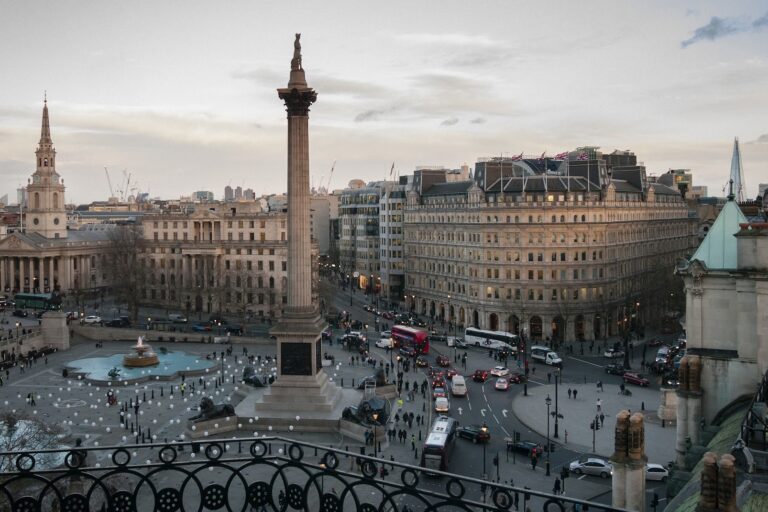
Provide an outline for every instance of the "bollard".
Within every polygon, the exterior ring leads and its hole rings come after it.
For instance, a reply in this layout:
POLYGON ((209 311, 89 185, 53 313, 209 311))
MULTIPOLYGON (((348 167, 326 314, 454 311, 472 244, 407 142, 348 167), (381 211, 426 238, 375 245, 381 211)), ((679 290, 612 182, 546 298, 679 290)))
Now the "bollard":
POLYGON ((524 396, 528 396, 527 383, 524 383, 524 396))
POLYGON ((665 419, 662 419, 661 424, 662 428, 665 428, 665 419))
POLYGON ((352 388, 356 387, 355 386, 355 380, 356 379, 352 378, 352 388))
POLYGON ((143 402, 146 402, 147 400, 146 396, 146 392, 144 392, 143 395, 143 402))
POLYGON ((341 386, 343 389, 344 385, 344 381, 343 376, 340 380, 341 386))
POLYGON ((584 384, 588 383, 587 382, 587 377, 588 376, 584 375, 584 384))
POLYGON ((417 459, 418 459, 418 447, 414 452, 414 458, 417 459))
POLYGON ((236 376, 232 375, 232 384, 235 384, 235 377, 236 376))
POLYGON ((423 403, 422 411, 425 412, 426 410, 426 403, 423 403))
POLYGON ((164 388, 165 387, 161 386, 160 391, 160 396, 163 397, 164 395, 164 388))
POLYGON ((151 399, 155 400, 154 399, 155 397, 154 394, 154 387, 151 391, 151 399))
POLYGON ((418 435, 418 440, 421 441, 422 439, 422 435, 421 430, 419 430, 418 435))
POLYGON ((641 411, 644 411, 645 409, 644 405, 644 401, 642 402, 641 403, 641 411))

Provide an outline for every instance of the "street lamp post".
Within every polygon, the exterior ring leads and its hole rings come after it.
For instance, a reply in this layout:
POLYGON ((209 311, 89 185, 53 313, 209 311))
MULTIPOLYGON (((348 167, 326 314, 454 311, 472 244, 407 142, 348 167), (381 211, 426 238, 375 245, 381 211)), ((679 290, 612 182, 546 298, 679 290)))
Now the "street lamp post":
POLYGON ((19 329, 21 324, 19 323, 21 322, 16 322, 16 337, 18 341, 19 335, 19 329))
MULTIPOLYGON (((483 479, 487 479, 486 466, 486 450, 487 442, 483 444, 483 479)), ((481 428, 481 430, 483 433, 483 439, 487 439, 488 428, 486 423, 484 422, 481 428)))
POLYGON ((378 422, 378 413, 374 412, 372 416, 373 420, 373 428, 372 430, 373 434, 374 454, 374 458, 378 458, 377 445, 377 435, 376 426, 378 422))
POLYGON ((554 432, 553 436, 555 439, 559 438, 559 420, 558 397, 558 386, 560 378, 560 373, 559 369, 556 369, 555 374, 555 409, 554 416, 555 420, 554 425, 554 432))
POLYGON ((548 394, 545 401, 547 408, 547 429, 546 446, 547 458, 545 464, 546 476, 550 476, 550 436, 549 438, 550 430, 550 407, 552 400, 548 394))

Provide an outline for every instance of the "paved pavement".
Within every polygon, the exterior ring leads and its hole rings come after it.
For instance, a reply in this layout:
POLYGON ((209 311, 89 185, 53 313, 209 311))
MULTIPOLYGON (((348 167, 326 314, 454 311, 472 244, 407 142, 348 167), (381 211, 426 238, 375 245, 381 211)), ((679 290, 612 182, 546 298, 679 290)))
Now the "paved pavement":
MULTIPOLYGON (((554 438, 554 418, 550 417, 550 438, 555 442, 585 453, 593 453, 607 457, 611 456, 614 450, 614 439, 615 417, 622 410, 627 409, 633 412, 641 411, 644 405, 646 450, 649 462, 666 464, 671 459, 670 448, 675 446, 675 426, 662 428, 656 414, 660 399, 658 390, 628 385, 627 388, 633 393, 631 397, 620 395, 618 386, 604 384, 604 391, 600 392, 593 382, 588 384, 565 384, 559 387, 558 411, 563 417, 559 422, 559 439, 554 438), (603 428, 594 432, 589 426, 600 413, 604 415, 603 428), (568 389, 577 390, 576 399, 568 399, 568 389), (601 411, 597 410, 597 399, 601 400, 601 411), (592 447, 594 433, 595 448, 592 447)), ((512 402, 513 412, 522 422, 541 435, 547 435, 547 408, 545 400, 548 395, 553 400, 549 412, 555 412, 555 384, 528 387, 528 396, 518 394, 512 402)))

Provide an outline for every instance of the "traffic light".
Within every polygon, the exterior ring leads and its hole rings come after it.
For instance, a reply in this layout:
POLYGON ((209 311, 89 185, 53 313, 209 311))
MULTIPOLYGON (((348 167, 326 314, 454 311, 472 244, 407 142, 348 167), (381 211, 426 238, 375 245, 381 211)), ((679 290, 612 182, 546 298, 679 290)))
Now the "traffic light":
POLYGON ((592 421, 590 424, 590 428, 591 430, 595 430, 595 421, 592 421))

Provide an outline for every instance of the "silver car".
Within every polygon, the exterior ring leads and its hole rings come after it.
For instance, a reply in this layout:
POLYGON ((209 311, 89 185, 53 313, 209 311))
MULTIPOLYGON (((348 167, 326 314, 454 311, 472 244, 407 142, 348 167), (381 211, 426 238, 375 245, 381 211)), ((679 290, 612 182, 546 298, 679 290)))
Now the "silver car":
POLYGON ((611 464, 606 460, 598 458, 589 458, 585 459, 579 459, 570 463, 569 468, 570 472, 577 474, 582 474, 598 476, 605 479, 612 475, 613 469, 611 464))

